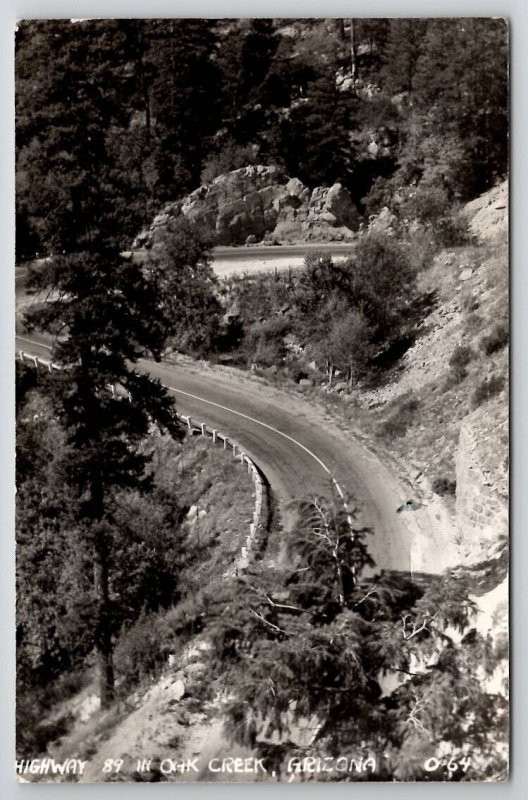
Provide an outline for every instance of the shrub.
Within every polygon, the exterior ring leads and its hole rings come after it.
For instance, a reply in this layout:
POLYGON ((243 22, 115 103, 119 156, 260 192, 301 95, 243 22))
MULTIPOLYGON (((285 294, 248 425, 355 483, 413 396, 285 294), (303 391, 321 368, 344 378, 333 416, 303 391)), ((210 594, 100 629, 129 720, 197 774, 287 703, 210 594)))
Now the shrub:
POLYGON ((494 396, 500 393, 503 389, 505 385, 505 380, 504 376, 495 375, 491 375, 479 384, 472 395, 472 403, 475 408, 488 401, 494 396))
POLYGON ((467 244, 471 239, 466 222, 458 215, 455 213, 441 217, 435 224, 434 229, 435 240, 440 247, 454 247, 467 244))
POLYGON ((346 266, 350 277, 349 296, 353 305, 360 308, 368 321, 378 327, 380 334, 397 338, 397 332, 406 316, 409 304, 416 295, 416 271, 408 252, 408 247, 378 232, 371 232, 358 240, 355 256, 346 266))
POLYGON ((158 674, 166 662, 165 641, 163 626, 163 620, 161 615, 142 615, 135 623, 123 630, 118 639, 114 652, 114 664, 116 673, 120 680, 122 690, 127 691, 139 684, 148 676, 158 674))
POLYGON ((417 273, 428 268, 432 264, 437 248, 434 238, 429 230, 420 225, 410 229, 405 244, 408 257, 413 270, 417 273))
POLYGON ((401 204, 399 211, 400 215, 411 220, 416 220, 432 232, 436 244, 440 247, 450 247, 465 244, 469 238, 467 224, 453 209, 453 203, 444 187, 433 184, 421 184, 410 192, 408 196, 401 204))
POLYGON ((471 310, 466 319, 466 323, 465 328, 467 334, 474 335, 482 328, 484 324, 484 320, 482 316, 477 313, 473 310, 471 310))
POLYGON ((330 310, 326 336, 320 332, 312 339, 311 350, 318 361, 326 360, 336 368, 351 381, 356 381, 365 374, 373 348, 371 343, 372 337, 372 327, 360 311, 345 311, 336 307, 334 314, 330 310))
POLYGON ((266 368, 277 367, 283 364, 286 352, 284 344, 281 340, 273 340, 267 341, 264 339, 259 339, 257 346, 251 354, 250 361, 258 366, 266 368))
POLYGON ((201 175, 201 183, 204 184, 210 182, 220 175, 246 166, 258 164, 259 160, 257 148, 250 145, 243 145, 239 144, 230 138, 229 140, 221 145, 220 149, 209 154, 204 163, 201 175))
POLYGON ((507 323, 503 322, 496 325, 490 333, 482 338, 480 342, 480 348, 488 356, 500 351, 509 343, 509 331, 507 323))
POLYGON ((472 350, 468 346, 462 345, 458 345, 453 352, 449 361, 450 366, 458 368, 465 367, 469 364, 473 356, 472 350))
POLYGON ((380 432, 382 437, 388 439, 398 438, 404 436, 414 421, 416 412, 419 407, 419 402, 417 398, 411 395, 400 401, 395 410, 388 419, 383 422, 380 432))
POLYGON ((470 348, 464 345, 458 345, 453 352, 449 360, 449 364, 451 368, 447 383, 447 387, 460 383, 468 374, 466 368, 472 359, 473 354, 470 348))
POLYGON ((432 483, 432 491, 437 494, 441 496, 447 496, 449 495, 454 496, 456 493, 456 481, 448 478, 444 476, 437 476, 432 483))
POLYGON ((297 365, 294 365, 291 370, 290 375, 292 379, 295 383, 299 383, 302 379, 308 379, 309 375, 307 370, 297 365))
POLYGON ((284 337, 289 331, 291 324, 285 317, 278 316, 253 324, 248 331, 244 344, 249 361, 256 363, 260 366, 268 367, 281 364, 287 353, 284 337))
POLYGON ((447 193, 444 188, 434 185, 425 185, 421 184, 409 192, 408 196, 401 205, 401 212, 406 216, 416 219, 425 224, 428 223, 435 224, 449 213, 451 206, 447 193))

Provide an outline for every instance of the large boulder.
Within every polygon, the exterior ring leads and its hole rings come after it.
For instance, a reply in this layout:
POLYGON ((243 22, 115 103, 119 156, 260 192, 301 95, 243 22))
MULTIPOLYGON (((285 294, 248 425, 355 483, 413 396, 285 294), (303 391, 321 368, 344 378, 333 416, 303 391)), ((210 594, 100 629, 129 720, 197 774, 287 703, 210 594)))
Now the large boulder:
POLYGON ((350 194, 339 182, 328 189, 325 200, 325 209, 335 217, 337 225, 342 225, 353 229, 357 229, 358 223, 358 213, 352 201, 350 194))
POLYGON ((329 188, 317 186, 312 192, 299 178, 291 178, 274 166, 255 165, 243 168, 218 176, 211 183, 201 186, 187 196, 178 204, 168 204, 155 218, 148 231, 143 231, 136 239, 134 247, 153 245, 170 218, 180 213, 204 231, 218 245, 243 245, 251 236, 251 241, 281 241, 292 242, 310 239, 316 241, 340 241, 352 238, 358 227, 358 215, 348 192, 339 182, 329 188))
POLYGON ((371 233, 382 234, 386 236, 394 236, 398 225, 397 219, 394 213, 387 207, 383 207, 377 215, 371 215, 369 219, 368 228, 368 232, 371 233))
POLYGON ((243 244, 249 235, 254 235, 260 240, 265 233, 272 230, 276 223, 278 214, 277 200, 287 194, 284 185, 287 180, 276 167, 250 166, 217 177, 209 184, 200 187, 185 198, 180 211, 192 222, 214 236, 217 244, 234 245, 243 244))

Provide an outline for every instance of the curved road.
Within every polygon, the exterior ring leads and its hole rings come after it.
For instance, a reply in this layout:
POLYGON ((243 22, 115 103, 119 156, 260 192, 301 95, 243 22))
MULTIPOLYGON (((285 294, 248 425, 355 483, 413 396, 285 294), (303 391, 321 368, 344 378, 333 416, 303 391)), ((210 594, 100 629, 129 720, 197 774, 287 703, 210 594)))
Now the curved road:
MULTIPOLYGON (((369 545, 378 568, 423 572, 441 572, 448 564, 449 550, 446 539, 451 533, 447 517, 429 506, 399 514, 395 509, 413 493, 408 485, 351 435, 342 431, 320 410, 301 397, 270 387, 251 377, 228 369, 193 363, 159 364, 145 360, 139 365, 173 391, 179 411, 216 428, 238 442, 264 471, 278 500, 283 520, 289 521, 293 501, 314 494, 330 494, 331 472, 347 496, 354 498, 362 512, 360 517, 375 531, 369 545)), ((50 350, 45 338, 33 334, 29 337, 16 335, 16 349, 50 359, 50 350)))

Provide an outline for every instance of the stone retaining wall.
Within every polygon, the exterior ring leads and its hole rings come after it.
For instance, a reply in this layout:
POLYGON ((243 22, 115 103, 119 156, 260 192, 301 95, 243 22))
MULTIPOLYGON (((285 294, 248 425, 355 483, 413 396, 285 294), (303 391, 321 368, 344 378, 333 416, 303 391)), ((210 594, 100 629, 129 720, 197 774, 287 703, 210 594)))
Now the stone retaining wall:
POLYGON ((489 558, 508 536, 508 500, 495 475, 487 466, 485 456, 485 436, 483 435, 481 414, 480 410, 468 416, 461 424, 459 442, 455 459, 456 475, 456 516, 458 535, 458 542, 463 557, 467 563, 474 563, 489 558))

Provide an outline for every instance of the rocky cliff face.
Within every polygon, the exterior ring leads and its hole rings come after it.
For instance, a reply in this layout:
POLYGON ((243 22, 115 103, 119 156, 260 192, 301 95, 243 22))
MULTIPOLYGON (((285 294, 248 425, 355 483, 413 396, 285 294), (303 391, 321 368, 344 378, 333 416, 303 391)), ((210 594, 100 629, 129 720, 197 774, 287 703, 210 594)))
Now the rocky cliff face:
POLYGON ((492 241, 498 238, 506 240, 508 229, 509 188, 507 179, 500 184, 474 200, 466 204, 464 215, 468 221, 470 231, 478 238, 485 241, 492 241))
POLYGON ((181 213, 210 236, 216 245, 238 245, 260 242, 270 243, 316 241, 345 241, 353 238, 359 223, 358 214, 346 189, 339 182, 329 188, 318 187, 311 191, 299 179, 286 176, 276 167, 258 165, 245 167, 219 176, 213 181, 200 187, 178 203, 169 204, 157 215, 149 229, 141 233, 134 243, 134 248, 155 244, 158 233, 167 223, 169 219, 181 213))
POLYGON ((506 450, 508 435, 508 408, 502 400, 487 404, 485 409, 481 408, 466 417, 461 424, 458 446, 455 459, 456 473, 456 516, 461 554, 467 564, 489 559, 504 546, 508 536, 508 453, 501 459, 498 455, 506 450))

